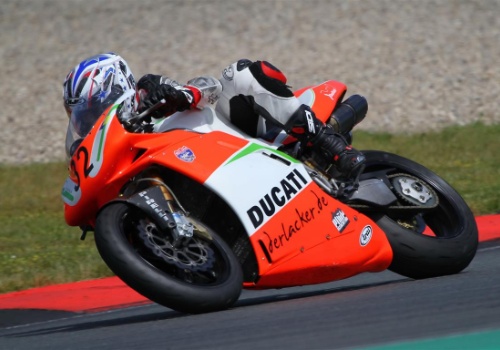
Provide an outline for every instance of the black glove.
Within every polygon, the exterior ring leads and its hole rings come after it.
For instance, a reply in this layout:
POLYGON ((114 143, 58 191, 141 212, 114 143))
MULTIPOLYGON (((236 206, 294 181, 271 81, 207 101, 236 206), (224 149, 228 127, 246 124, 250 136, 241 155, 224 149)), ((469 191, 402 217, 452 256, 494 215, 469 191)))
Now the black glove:
POLYGON ((148 92, 153 90, 158 86, 161 84, 161 80, 162 76, 161 75, 147 74, 143 76, 142 76, 137 83, 137 89, 142 89, 148 92))
POLYGON ((151 108, 164 99, 165 103, 154 111, 151 115, 156 118, 159 118, 170 115, 177 111, 182 111, 187 109, 190 107, 190 103, 187 98, 184 92, 166 84, 161 84, 149 90, 144 100, 142 101, 144 109, 151 108))

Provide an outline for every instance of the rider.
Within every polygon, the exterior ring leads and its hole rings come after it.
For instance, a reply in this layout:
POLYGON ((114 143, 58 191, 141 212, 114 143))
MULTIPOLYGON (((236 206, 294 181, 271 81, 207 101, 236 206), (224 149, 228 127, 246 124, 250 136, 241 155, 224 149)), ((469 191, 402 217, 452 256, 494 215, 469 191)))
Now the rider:
MULTIPOLYGON (((222 90, 216 108, 218 113, 244 132, 253 137, 262 137, 270 129, 277 126, 320 152, 326 159, 330 159, 344 177, 356 176, 364 166, 365 158, 362 153, 352 148, 342 136, 316 118, 313 111, 307 106, 300 103, 286 84, 286 77, 281 71, 268 62, 242 59, 225 68, 220 79, 222 90)), ((77 130, 77 136, 83 137, 101 114, 113 101, 113 97, 130 89, 136 89, 135 95, 128 97, 122 107, 129 111, 142 110, 153 107, 163 99, 166 103, 153 112, 153 117, 163 117, 178 111, 199 107, 202 102, 203 93, 196 85, 197 79, 193 79, 184 86, 164 76, 149 74, 142 77, 135 87, 135 80, 125 60, 114 53, 108 53, 91 57, 77 65, 67 76, 63 85, 64 105, 69 116, 79 111, 88 114, 85 130, 77 130)), ((72 129, 82 129, 82 125, 75 125, 72 129)))
MULTIPOLYGON (((253 137, 261 137, 273 127, 278 126, 289 134, 304 142, 333 162, 340 173, 347 178, 357 175, 364 167, 365 159, 364 155, 350 146, 343 136, 333 130, 330 125, 326 125, 317 118, 309 106, 300 103, 286 84, 287 80, 284 74, 278 69, 267 61, 251 61, 244 58, 223 69, 220 80, 222 91, 216 106, 216 111, 245 133, 253 137)), ((140 109, 150 108, 163 99, 168 103, 156 111, 156 117, 168 115, 175 112, 197 107, 202 95, 199 89, 189 83, 183 86, 164 76, 149 74, 144 76, 138 81, 137 86, 141 99, 140 109)))

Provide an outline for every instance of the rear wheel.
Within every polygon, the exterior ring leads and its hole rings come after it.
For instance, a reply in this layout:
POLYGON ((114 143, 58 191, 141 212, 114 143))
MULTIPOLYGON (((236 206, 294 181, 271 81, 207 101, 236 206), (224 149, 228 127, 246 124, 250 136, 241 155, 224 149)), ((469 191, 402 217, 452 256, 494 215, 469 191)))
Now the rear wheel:
POLYGON ((178 247, 174 247, 172 235, 168 232, 161 232, 151 220, 138 209, 125 203, 117 202, 109 205, 102 210, 96 221, 95 234, 96 246, 103 259, 113 272, 132 288, 152 301, 181 312, 194 313, 208 312, 228 308, 237 300, 241 292, 243 280, 241 266, 229 247, 217 234, 193 218, 188 218, 195 227, 192 237, 178 247))
POLYGON ((385 215, 369 213, 381 228, 385 231, 394 253, 393 261, 389 269, 399 274, 413 278, 425 278, 457 273, 467 267, 475 255, 478 243, 478 234, 475 219, 467 204, 457 192, 446 182, 437 175, 418 163, 393 154, 377 151, 364 151, 368 163, 363 174, 370 173, 383 180, 391 187, 398 197, 398 205, 388 210, 385 215))

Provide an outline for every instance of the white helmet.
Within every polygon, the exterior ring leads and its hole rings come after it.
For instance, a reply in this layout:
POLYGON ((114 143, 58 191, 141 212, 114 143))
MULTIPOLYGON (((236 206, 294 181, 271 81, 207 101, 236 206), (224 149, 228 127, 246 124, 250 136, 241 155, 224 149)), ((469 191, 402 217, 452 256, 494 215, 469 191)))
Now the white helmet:
MULTIPOLYGON (((132 72, 124 59, 120 56, 111 52, 90 57, 80 63, 69 72, 63 84, 63 91, 64 105, 69 117, 78 121, 78 125, 74 125, 80 137, 84 137, 88 133, 95 122, 106 109, 121 96, 132 89, 135 93, 135 81, 132 72), (74 114, 79 114, 76 119, 74 114)), ((123 111, 135 111, 137 107, 136 94, 129 94, 129 96, 124 102, 122 107, 123 111)))

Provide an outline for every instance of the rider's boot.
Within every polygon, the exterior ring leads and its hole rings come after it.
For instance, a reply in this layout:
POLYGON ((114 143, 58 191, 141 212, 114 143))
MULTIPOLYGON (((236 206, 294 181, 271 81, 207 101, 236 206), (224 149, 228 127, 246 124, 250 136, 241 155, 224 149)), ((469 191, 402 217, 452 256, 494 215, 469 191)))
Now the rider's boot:
POLYGON ((349 179, 356 177, 361 173, 365 166, 365 157, 362 153, 351 146, 341 134, 335 133, 329 125, 325 125, 311 141, 313 148, 319 152, 326 159, 332 159, 335 166, 344 178, 349 179))
POLYGON ((343 178, 350 179, 357 177, 362 171, 365 165, 365 156, 359 151, 351 147, 344 137, 339 133, 335 132, 332 126, 328 124, 326 125, 317 119, 313 111, 307 105, 302 105, 294 114, 289 122, 290 127, 287 127, 288 132, 301 139, 306 141, 311 147, 322 155, 326 161, 333 163, 343 178))

